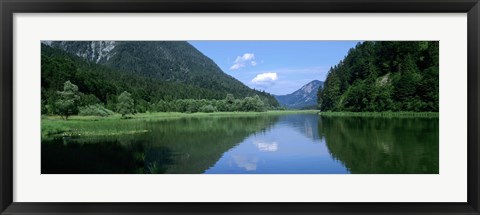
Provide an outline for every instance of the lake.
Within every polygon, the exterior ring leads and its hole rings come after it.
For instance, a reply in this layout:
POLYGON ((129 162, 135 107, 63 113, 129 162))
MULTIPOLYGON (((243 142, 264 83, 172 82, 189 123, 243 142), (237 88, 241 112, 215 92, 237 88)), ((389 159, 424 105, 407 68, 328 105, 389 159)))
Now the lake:
POLYGON ((439 118, 394 117, 390 118, 372 117, 320 116, 314 113, 304 114, 221 117, 196 117, 154 121, 126 121, 147 132, 124 135, 105 136, 44 138, 42 142, 42 174, 132 174, 136 173, 165 174, 351 174, 439 174, 439 118))

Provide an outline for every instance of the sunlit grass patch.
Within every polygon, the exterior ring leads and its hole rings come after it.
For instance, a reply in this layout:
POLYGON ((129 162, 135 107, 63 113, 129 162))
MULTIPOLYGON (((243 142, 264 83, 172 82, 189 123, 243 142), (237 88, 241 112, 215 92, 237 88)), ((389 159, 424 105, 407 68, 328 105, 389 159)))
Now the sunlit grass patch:
POLYGON ((58 136, 109 136, 144 133, 149 131, 145 128, 144 122, 140 121, 133 121, 117 119, 102 119, 96 120, 92 118, 89 119, 84 117, 78 118, 73 117, 67 121, 63 120, 49 119, 42 119, 42 138, 58 136))

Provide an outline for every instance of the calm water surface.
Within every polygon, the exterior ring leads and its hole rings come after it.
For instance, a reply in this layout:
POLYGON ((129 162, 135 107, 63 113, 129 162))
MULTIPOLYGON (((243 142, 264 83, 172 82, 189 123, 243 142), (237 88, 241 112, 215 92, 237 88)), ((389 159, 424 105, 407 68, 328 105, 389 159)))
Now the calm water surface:
POLYGON ((323 117, 316 114, 293 114, 278 116, 188 118, 164 121, 138 122, 138 126, 149 132, 141 134, 106 137, 72 138, 57 138, 42 141, 42 173, 115 173, 220 174, 341 174, 358 173, 362 174, 389 173, 438 173, 438 161, 439 123, 438 118, 377 118, 355 117, 323 117))

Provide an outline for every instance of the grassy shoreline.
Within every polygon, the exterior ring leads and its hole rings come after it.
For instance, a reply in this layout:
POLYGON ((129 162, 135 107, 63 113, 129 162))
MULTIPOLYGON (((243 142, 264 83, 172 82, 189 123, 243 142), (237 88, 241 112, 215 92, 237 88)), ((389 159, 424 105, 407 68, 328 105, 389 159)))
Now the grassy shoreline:
POLYGON ((347 117, 351 116, 362 117, 421 117, 438 118, 440 113, 432 112, 342 112, 320 112, 317 110, 282 110, 280 111, 254 112, 224 112, 202 113, 159 112, 155 113, 144 113, 136 114, 127 119, 122 119, 120 114, 117 114, 105 117, 95 116, 71 116, 67 121, 59 116, 42 116, 41 125, 41 134, 42 138, 64 137, 95 136, 106 136, 129 135, 141 134, 149 131, 147 127, 145 126, 147 122, 156 121, 166 121, 187 118, 198 118, 237 117, 248 117, 280 115, 295 114, 318 114, 322 116, 332 116, 347 117))
POLYGON ((319 112, 316 110, 285 110, 283 111, 251 112, 224 112, 202 113, 191 113, 169 112, 145 113, 136 114, 127 119, 122 119, 120 114, 117 114, 105 117, 95 116, 71 116, 68 120, 64 120, 61 116, 42 116, 41 125, 41 134, 42 138, 58 137, 89 136, 107 136, 139 134, 149 132, 145 127, 145 122, 154 121, 165 121, 186 118, 224 117, 250 117, 270 115, 303 114, 315 114, 319 112))
POLYGON ((349 117, 353 116, 364 117, 424 117, 435 118, 439 117, 439 113, 437 112, 319 112, 318 114, 322 116, 342 116, 349 117))
MULTIPOLYGON (((123 120, 131 120, 144 119, 158 120, 174 118, 204 117, 224 117, 247 116, 272 115, 295 114, 318 113, 318 110, 274 110, 276 111, 254 112, 220 112, 204 113, 200 112, 192 113, 170 112, 161 112, 143 113, 139 113, 131 116, 127 119, 121 119, 123 120)), ((64 121, 66 122, 71 121, 88 121, 111 120, 118 120, 122 118, 120 114, 115 114, 110 116, 105 117, 97 116, 70 116, 67 121, 65 121, 62 117, 57 115, 51 116, 42 116, 42 120, 47 120, 64 121)))

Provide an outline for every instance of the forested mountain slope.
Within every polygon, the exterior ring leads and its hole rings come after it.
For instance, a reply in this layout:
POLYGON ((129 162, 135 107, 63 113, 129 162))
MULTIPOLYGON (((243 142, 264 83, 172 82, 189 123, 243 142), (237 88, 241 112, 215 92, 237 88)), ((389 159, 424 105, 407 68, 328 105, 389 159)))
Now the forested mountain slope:
POLYGON ((215 63, 186 42, 135 42, 71 41, 67 42, 43 41, 42 46, 42 102, 53 106, 56 99, 56 92, 62 89, 64 82, 69 80, 79 87, 79 91, 88 96, 82 96, 92 100, 98 100, 113 107, 117 96, 124 91, 130 92, 134 98, 137 106, 150 106, 159 101, 170 101, 178 99, 224 99, 228 93, 238 98, 257 95, 269 106, 279 106, 274 97, 269 94, 251 89, 232 77, 222 72, 215 63))
POLYGON ((184 83, 218 91, 237 91, 239 96, 251 93, 253 91, 234 78, 224 73, 214 62, 188 43, 183 41, 61 41, 48 42, 53 47, 59 48, 68 52, 84 58, 92 62, 151 78, 172 82, 184 83))
POLYGON ((372 42, 368 41, 359 44, 350 50, 345 58, 337 65, 331 68, 322 88, 318 92, 318 101, 321 111, 351 111, 355 112, 372 111, 413 111, 424 112, 429 111, 438 112, 439 108, 439 41, 409 41, 387 42, 372 42))

